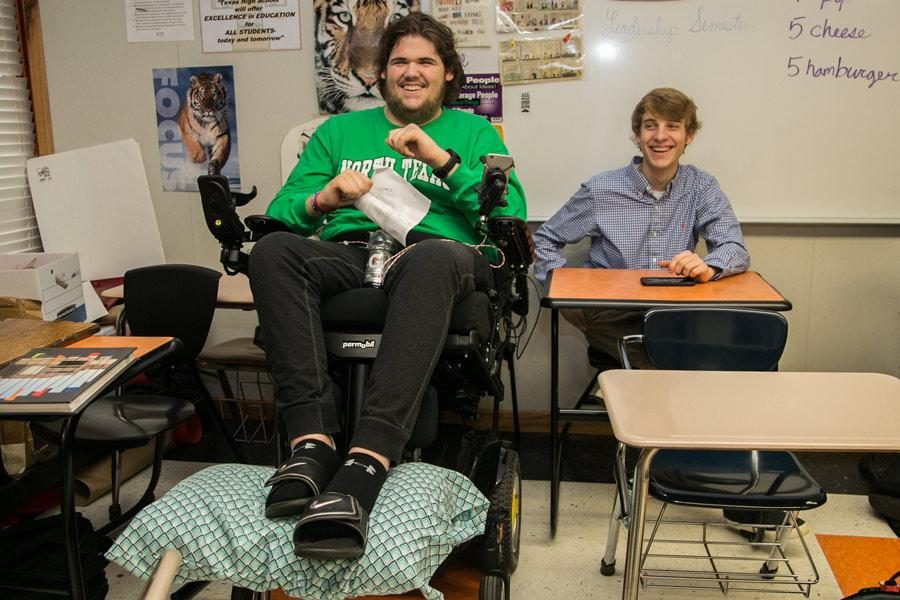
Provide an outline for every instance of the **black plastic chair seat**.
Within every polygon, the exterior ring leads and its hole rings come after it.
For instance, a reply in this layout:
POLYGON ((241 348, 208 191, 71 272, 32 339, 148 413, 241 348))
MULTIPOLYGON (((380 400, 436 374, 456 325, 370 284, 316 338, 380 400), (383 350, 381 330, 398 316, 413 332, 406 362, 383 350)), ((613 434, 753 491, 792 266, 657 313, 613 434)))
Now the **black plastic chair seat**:
MULTIPOLYGON (((75 435, 77 448, 120 450, 144 445, 157 435, 173 428, 180 422, 194 414, 194 406, 190 401, 174 397, 148 394, 101 397, 91 402, 85 410, 77 426, 75 435)), ((62 420, 47 422, 33 422, 31 428, 52 443, 59 445, 62 426, 62 420)))
POLYGON ((651 463, 649 493, 655 498, 667 503, 697 506, 719 507, 724 506, 758 509, 791 510, 803 510, 817 507, 826 501, 826 492, 809 474, 792 453, 783 451, 759 451, 757 476, 754 480, 750 453, 745 451, 666 450, 658 452, 651 463))
MULTIPOLYGON (((368 332, 381 332, 388 309, 388 298, 383 289, 373 288, 358 288, 337 294, 323 303, 322 320, 325 331, 335 331, 361 333, 368 332)), ((452 313, 449 328, 451 334, 468 334, 474 330, 483 339, 487 338, 491 332, 490 303, 487 293, 473 292, 456 304, 452 313)))

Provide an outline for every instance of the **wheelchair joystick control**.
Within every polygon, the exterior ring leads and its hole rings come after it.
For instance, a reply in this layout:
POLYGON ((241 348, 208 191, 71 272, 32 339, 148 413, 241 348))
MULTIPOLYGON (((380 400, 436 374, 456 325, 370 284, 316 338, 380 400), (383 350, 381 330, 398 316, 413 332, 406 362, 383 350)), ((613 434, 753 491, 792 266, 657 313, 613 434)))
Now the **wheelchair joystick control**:
POLYGON ((364 279, 365 287, 382 288, 386 262, 394 252, 397 245, 395 239, 383 230, 379 229, 372 232, 369 237, 368 246, 368 259, 364 279))

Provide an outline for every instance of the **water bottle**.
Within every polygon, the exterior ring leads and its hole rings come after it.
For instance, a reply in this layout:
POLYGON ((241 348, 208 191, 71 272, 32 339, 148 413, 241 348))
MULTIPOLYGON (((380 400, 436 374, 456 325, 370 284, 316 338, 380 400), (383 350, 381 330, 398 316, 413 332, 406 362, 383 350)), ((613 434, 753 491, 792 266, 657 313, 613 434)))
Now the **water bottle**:
POLYGON ((369 255, 364 278, 364 284, 366 287, 381 288, 383 284, 385 265, 390 256, 394 253, 396 246, 394 238, 384 231, 379 229, 370 233, 368 244, 369 255))

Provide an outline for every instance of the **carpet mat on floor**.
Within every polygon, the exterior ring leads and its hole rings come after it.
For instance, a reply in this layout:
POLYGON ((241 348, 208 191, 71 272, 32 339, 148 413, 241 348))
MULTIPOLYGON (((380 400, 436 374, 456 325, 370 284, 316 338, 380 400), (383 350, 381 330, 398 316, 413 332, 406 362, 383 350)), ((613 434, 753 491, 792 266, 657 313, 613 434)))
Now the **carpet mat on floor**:
POLYGON ((848 596, 866 587, 874 587, 900 570, 900 538, 883 538, 816 534, 816 538, 827 560, 837 582, 844 596, 848 596))

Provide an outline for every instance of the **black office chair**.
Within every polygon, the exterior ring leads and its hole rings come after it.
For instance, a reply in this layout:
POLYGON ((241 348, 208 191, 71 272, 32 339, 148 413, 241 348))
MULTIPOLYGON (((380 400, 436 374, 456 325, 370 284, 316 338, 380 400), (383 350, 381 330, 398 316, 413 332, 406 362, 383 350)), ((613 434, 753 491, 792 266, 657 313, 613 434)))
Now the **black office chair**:
MULTIPOLYGON (((750 589, 756 591, 771 584, 779 584, 808 594, 810 586, 819 579, 794 512, 818 507, 826 501, 826 493, 790 451, 711 451, 661 450, 650 464, 649 494, 664 504, 641 557, 641 576, 643 585, 669 584, 686 588, 688 581, 701 580, 718 589, 750 589), (653 543, 666 544, 673 541, 659 536, 668 504, 724 509, 730 513, 746 515, 746 524, 757 529, 768 529, 774 533, 775 542, 764 542, 762 536, 739 542, 708 540, 709 523, 701 522, 705 557, 714 569, 711 573, 687 572, 647 566, 648 557, 656 558, 662 554, 650 554, 653 543), (767 551, 767 558, 758 573, 720 571, 718 565, 735 564, 733 555, 713 555, 710 548, 728 548, 737 544, 767 551), (813 574, 806 580, 795 573, 783 551, 783 544, 791 530, 797 531, 813 574), (783 516, 780 523, 764 525, 765 519, 754 518, 772 510, 783 516), (778 575, 778 564, 785 565, 790 573, 778 575)), ((641 334, 620 339, 620 356, 626 368, 631 368, 625 351, 630 344, 641 343, 653 365, 660 369, 683 370, 754 371, 776 370, 787 338, 787 322, 781 314, 768 311, 731 308, 661 308, 648 311, 643 321, 641 334)), ((603 575, 613 575, 615 568, 615 554, 620 522, 629 520, 630 494, 624 460, 624 446, 620 443, 617 455, 617 495, 613 507, 606 551, 600 567, 603 575)), ((727 390, 697 390, 698 394, 727 394, 727 390)))
MULTIPOLYGON (((158 382, 145 394, 136 389, 119 395, 106 396, 95 400, 84 411, 77 426, 74 444, 76 449, 112 453, 112 501, 109 511, 110 523, 100 530, 102 534, 114 530, 154 499, 154 490, 160 474, 165 445, 165 433, 195 413, 195 405, 219 424, 220 417, 213 407, 197 373, 195 360, 206 340, 213 317, 220 273, 211 269, 192 265, 160 265, 129 270, 124 277, 124 326, 130 334, 138 336, 164 336, 177 338, 178 348, 171 357, 148 374, 158 382), (146 445, 155 439, 155 452, 149 485, 139 501, 123 514, 119 502, 122 451, 146 445), (190 385, 188 391, 180 387, 186 383, 190 385), (180 373, 188 380, 178 379, 180 373)), ((34 431, 52 443, 59 444, 62 421, 31 423, 34 431)))
MULTIPOLYGON (((502 375, 504 361, 508 367, 515 434, 518 443, 519 431, 514 361, 517 334, 514 315, 524 316, 527 309, 527 270, 535 255, 527 225, 517 218, 487 218, 496 206, 501 205, 506 185, 505 175, 487 171, 480 196, 483 228, 503 252, 505 264, 491 273, 486 285, 460 301, 454 308, 442 357, 433 374, 408 449, 429 445, 436 438, 439 406, 449 407, 471 421, 477 414, 477 403, 483 394, 494 398, 493 431, 499 426, 499 406, 506 393, 502 375)), ((463 448, 463 457, 452 466, 467 474, 493 502, 482 547, 482 565, 488 574, 481 584, 485 597, 509 597, 509 575, 515 570, 518 558, 521 502, 521 473, 517 454, 508 443, 492 438, 472 453, 463 448)), ((344 394, 343 409, 345 439, 358 418, 367 372, 378 351, 389 298, 378 287, 348 290, 325 301, 322 310, 323 326, 335 381, 344 394)), ((223 246, 220 257, 227 273, 248 272, 247 255, 240 249, 245 242, 255 241, 267 233, 285 229, 280 223, 258 216, 247 217, 243 223, 235 210, 254 197, 255 189, 248 194, 231 192, 224 177, 202 176, 197 179, 208 227, 223 246)))

